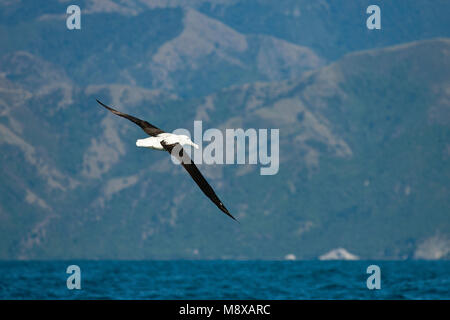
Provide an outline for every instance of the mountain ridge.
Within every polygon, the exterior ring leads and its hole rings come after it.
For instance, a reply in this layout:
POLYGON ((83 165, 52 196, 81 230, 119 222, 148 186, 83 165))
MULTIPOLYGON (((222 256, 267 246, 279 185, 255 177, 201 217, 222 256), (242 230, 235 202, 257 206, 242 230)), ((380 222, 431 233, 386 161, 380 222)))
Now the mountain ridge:
MULTIPOLYGON (((449 174, 445 167, 446 159, 432 156, 446 151, 444 140, 423 155, 434 161, 428 165, 434 170, 412 179, 406 168, 425 168, 413 163, 400 170, 403 160, 394 166, 397 173, 388 168, 393 164, 377 157, 365 164, 360 159, 370 159, 377 150, 388 150, 397 144, 398 139, 411 140, 408 129, 433 107, 439 115, 448 108, 447 91, 437 90, 442 95, 434 97, 427 94, 447 72, 446 53, 450 46, 448 39, 437 39, 399 47, 348 55, 334 63, 295 79, 272 83, 257 83, 231 87, 200 99, 186 99, 162 92, 129 86, 103 84, 72 89, 74 102, 70 106, 50 112, 40 113, 41 108, 31 108, 38 101, 54 101, 52 91, 39 94, 39 89, 9 112, 9 119, 20 123, 15 125, 1 121, 0 126, 17 136, 26 128, 18 116, 33 113, 45 124, 35 135, 44 134, 43 128, 48 127, 49 132, 57 132, 57 119, 71 119, 66 115, 78 115, 64 125, 72 138, 80 133, 76 149, 86 155, 95 133, 89 126, 100 120, 101 128, 94 130, 107 135, 102 140, 122 154, 100 175, 87 173, 83 176, 80 163, 56 162, 54 166, 76 184, 62 184, 66 191, 56 193, 23 167, 21 157, 10 143, 2 143, 2 180, 23 181, 12 188, 2 184, 1 210, 4 223, 2 233, 6 235, 0 253, 2 259, 104 258, 139 259, 197 258, 278 259, 291 252, 300 259, 311 259, 332 249, 338 244, 361 257, 398 259, 404 257, 424 257, 423 248, 434 243, 437 248, 447 241, 446 225, 438 218, 448 210, 448 191, 444 178, 449 174), (173 124, 185 124, 194 119, 204 119, 204 127, 226 127, 236 123, 243 127, 273 127, 276 123, 280 129, 280 173, 272 177, 260 177, 254 166, 214 166, 211 181, 243 225, 240 229, 227 225, 198 192, 180 168, 175 168, 165 156, 134 149, 133 139, 142 135, 138 130, 95 107, 92 100, 99 95, 110 99, 125 111, 142 116, 161 125, 174 128, 173 124), (416 90, 409 116, 402 122, 374 122, 370 131, 366 131, 375 117, 358 111, 367 94, 375 94, 381 89, 387 92, 379 101, 378 114, 396 119, 398 110, 382 107, 396 101, 403 103, 416 90), (396 210, 397 223, 408 223, 418 236, 417 240, 408 240, 412 231, 402 231, 397 235, 391 234, 378 244, 361 238, 362 234, 374 236, 388 227, 379 223, 384 208, 371 198, 384 199, 396 210), (385 85, 378 75, 397 68, 396 59, 402 59, 408 68, 401 68, 396 79, 424 81, 420 90, 397 82, 393 88, 385 85), (168 114, 156 112, 172 109, 189 110, 187 122, 180 113, 169 121, 168 114), (433 202, 423 202, 416 194, 426 192, 420 185, 420 181, 439 194, 425 196, 433 202), (214 234, 194 235, 194 230, 213 228, 218 228, 214 243, 206 240, 214 234), (14 229, 10 223, 22 219, 24 212, 34 212, 34 218, 14 229), (436 212, 431 214, 430 221, 441 221, 437 224, 423 224, 420 210, 430 211, 434 207, 436 212), (176 187, 185 190, 179 197, 167 200, 166 192, 176 187), (251 197, 247 190, 252 185, 269 186, 266 181, 272 181, 268 190, 256 189, 251 197), (435 81, 427 75, 425 62, 434 68, 435 81), (166 175, 176 175, 180 185, 173 187, 166 175), (371 55, 386 62, 378 65, 368 62, 371 55), (139 214, 151 199, 151 214, 139 214), (285 230, 285 234, 277 239, 273 225, 285 230), (418 209, 411 209, 407 203, 410 198, 416 199, 418 209), (150 160, 159 164, 152 168, 141 164, 150 160), (440 171, 441 179, 428 180, 428 176, 436 176, 436 170, 440 171), (266 248, 250 245, 265 240, 266 248), (292 138, 296 141, 296 147, 287 149, 292 138), (396 182, 384 174, 382 170, 388 170, 396 182), (270 193, 263 202, 258 201, 259 196, 270 193), (369 81, 365 84, 360 81, 361 73, 369 81), (381 141, 376 134, 378 129, 385 137, 381 141), (37 187, 26 187, 30 178, 37 187), (383 60, 385 56, 393 54, 398 58, 383 60), (426 240, 435 238, 437 232, 441 234, 439 241, 426 240), (141 110, 135 108, 144 104, 151 106, 141 110), (351 218, 353 222, 347 227, 343 222, 351 218), (81 202, 85 204, 83 210, 74 204, 81 202), (230 122, 223 121, 224 109, 230 122), (329 241, 319 236, 326 231, 329 241), (24 200, 20 206, 11 199, 24 200), (351 118, 342 122, 342 114, 351 118), (292 200, 299 211, 292 210, 292 200), (182 233, 181 241, 173 235, 182 233), (364 219, 375 225, 369 228, 364 219), (329 200, 321 204, 326 193, 329 200), (344 173, 354 171, 346 179, 344 173), (329 201, 339 206, 328 206, 329 201), (372 168, 365 174, 365 167, 372 168)), ((33 139, 34 154, 41 159, 47 147, 36 142, 41 141, 56 153, 76 146, 62 138, 33 139)), ((431 121, 417 134, 448 136, 448 124, 431 121)), ((421 156, 415 151, 428 146, 420 143, 410 151, 392 152, 395 157, 414 154, 418 161, 421 156)), ((1 84, 17 86, 3 73, 1 84)), ((107 159, 112 158, 100 148, 96 157, 107 159)), ((209 171, 208 166, 200 165, 201 170, 209 171)), ((39 75, 45 79, 52 72, 39 75)), ((445 81, 441 87, 448 88, 445 81)), ((3 107, 9 104, 2 100, 3 107)))

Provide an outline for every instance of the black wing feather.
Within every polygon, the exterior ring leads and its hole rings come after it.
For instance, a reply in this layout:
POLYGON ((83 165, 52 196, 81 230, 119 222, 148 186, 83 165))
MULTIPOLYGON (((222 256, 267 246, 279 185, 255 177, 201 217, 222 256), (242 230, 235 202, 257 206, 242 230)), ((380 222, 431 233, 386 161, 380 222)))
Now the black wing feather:
POLYGON ((164 148, 167 151, 171 154, 176 145, 178 151, 173 154, 181 163, 186 170, 190 175, 206 196, 222 211, 234 220, 237 221, 230 213, 218 197, 211 186, 208 183, 199 170, 195 164, 184 151, 182 147, 179 143, 173 144, 168 144, 163 141, 162 140, 161 144, 164 148))
POLYGON ((164 133, 164 131, 154 126, 148 122, 137 118, 132 116, 118 111, 104 104, 97 99, 95 100, 101 105, 107 109, 112 112, 112 113, 127 119, 133 122, 143 129, 142 130, 151 136, 156 136, 160 134, 160 133, 164 133))

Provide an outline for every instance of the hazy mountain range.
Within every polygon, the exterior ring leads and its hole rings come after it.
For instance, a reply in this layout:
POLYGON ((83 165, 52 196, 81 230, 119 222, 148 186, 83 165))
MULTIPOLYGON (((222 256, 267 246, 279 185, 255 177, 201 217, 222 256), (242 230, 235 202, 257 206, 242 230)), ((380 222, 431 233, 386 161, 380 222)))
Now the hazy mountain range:
POLYGON ((424 1, 395 1, 382 4, 382 30, 368 31, 365 25, 367 1, 263 1, 193 1, 187 8, 182 1, 82 1, 82 30, 68 31, 65 25, 67 1, 36 3, 7 0, 0 3, 0 259, 282 259, 289 254, 299 259, 315 259, 334 248, 343 248, 363 259, 448 259, 450 250, 450 30, 447 14, 450 3, 441 0, 431 7, 424 1), (276 176, 260 176, 258 165, 199 165, 230 211, 242 222, 238 225, 211 204, 181 167, 173 165, 167 154, 135 148, 135 140, 146 136, 138 127, 105 111, 95 103, 96 98, 169 131, 179 128, 193 129, 193 120, 203 120, 203 128, 280 128, 280 170, 276 176))

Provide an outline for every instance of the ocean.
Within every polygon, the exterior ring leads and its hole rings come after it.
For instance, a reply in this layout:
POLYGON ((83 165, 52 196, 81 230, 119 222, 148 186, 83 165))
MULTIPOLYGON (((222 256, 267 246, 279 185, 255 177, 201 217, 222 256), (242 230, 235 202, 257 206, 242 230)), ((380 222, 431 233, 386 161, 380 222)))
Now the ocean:
POLYGON ((0 265, 0 299, 276 299, 446 299, 450 299, 450 261, 33 261, 29 262, 3 261, 0 265), (368 277, 367 268, 370 264, 380 266, 380 289, 368 290, 366 282, 368 277), (65 272, 69 265, 77 265, 80 269, 80 290, 67 288, 67 279, 70 275, 65 272))

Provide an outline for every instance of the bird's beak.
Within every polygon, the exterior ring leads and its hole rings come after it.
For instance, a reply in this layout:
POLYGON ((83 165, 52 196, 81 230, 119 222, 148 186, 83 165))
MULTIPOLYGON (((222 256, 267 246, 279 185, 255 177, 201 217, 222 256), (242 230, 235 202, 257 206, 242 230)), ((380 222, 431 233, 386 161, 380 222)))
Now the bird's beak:
POLYGON ((199 146, 197 144, 193 143, 192 145, 193 145, 195 149, 199 149, 199 146))

